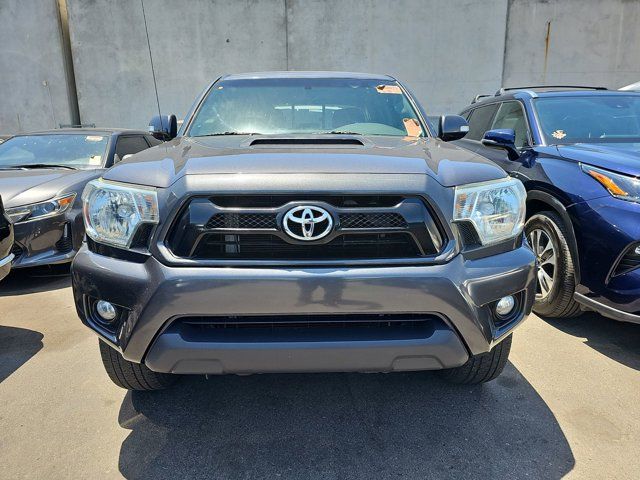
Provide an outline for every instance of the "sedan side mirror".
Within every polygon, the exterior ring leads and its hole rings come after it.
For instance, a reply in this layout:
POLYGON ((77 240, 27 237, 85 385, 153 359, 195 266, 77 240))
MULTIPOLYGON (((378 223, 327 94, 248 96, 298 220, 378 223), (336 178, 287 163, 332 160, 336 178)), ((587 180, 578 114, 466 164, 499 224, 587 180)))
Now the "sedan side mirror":
POLYGON ((175 115, 155 115, 149 123, 148 131, 157 139, 165 141, 173 139, 177 136, 177 120, 175 115))
POLYGON ((506 149, 509 160, 519 160, 520 154, 515 146, 515 140, 516 138, 514 129, 495 129, 486 131, 481 141, 482 144, 489 147, 506 149))
POLYGON ((451 141, 463 138, 469 131, 469 125, 467 121, 464 117, 457 115, 444 115, 440 117, 438 124, 438 137, 444 141, 451 141))

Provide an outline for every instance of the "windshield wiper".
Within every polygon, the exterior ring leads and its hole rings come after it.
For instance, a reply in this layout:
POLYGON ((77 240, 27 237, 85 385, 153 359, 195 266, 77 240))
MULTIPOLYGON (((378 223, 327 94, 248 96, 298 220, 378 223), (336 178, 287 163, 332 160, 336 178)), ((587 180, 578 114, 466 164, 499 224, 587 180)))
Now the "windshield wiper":
POLYGON ((37 164, 31 164, 15 165, 11 168, 22 169, 45 169, 49 168, 54 169, 59 168, 73 170, 77 170, 77 168, 66 165, 54 164, 48 164, 41 163, 37 164))
POLYGON ((203 135, 195 135, 194 137, 198 138, 201 137, 217 136, 238 135, 261 135, 261 133, 253 132, 243 132, 227 131, 229 132, 214 133, 203 135))
POLYGON ((362 134, 357 132, 347 131, 333 130, 335 131, 326 132, 322 132, 320 133, 327 134, 337 134, 356 135, 362 135, 362 134))

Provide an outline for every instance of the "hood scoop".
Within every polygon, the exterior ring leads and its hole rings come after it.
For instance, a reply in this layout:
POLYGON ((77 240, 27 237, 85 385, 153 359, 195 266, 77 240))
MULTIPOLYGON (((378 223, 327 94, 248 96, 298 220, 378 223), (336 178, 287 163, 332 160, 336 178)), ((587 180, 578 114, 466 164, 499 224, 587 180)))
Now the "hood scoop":
POLYGON ((320 146, 327 146, 340 148, 363 147, 364 143, 360 139, 349 137, 325 137, 321 138, 313 137, 308 138, 255 138, 248 144, 252 147, 293 147, 312 148, 320 146))

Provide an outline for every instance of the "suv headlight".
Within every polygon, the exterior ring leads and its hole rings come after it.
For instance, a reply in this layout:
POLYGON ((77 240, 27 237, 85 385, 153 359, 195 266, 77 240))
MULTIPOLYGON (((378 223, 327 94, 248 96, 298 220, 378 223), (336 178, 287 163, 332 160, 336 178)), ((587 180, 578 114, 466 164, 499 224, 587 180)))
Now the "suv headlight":
POLYGON ((132 187, 121 184, 111 183, 100 179, 89 182, 85 188, 82 196, 85 225, 87 235, 97 242, 123 248, 129 248, 136 232, 142 224, 157 224, 159 220, 157 196, 156 190, 151 187, 132 187))
POLYGON ((620 199, 640 203, 640 178, 625 175, 582 164, 581 169, 596 180, 613 196, 620 199))
POLYGON ((75 193, 62 196, 46 201, 23 206, 5 209, 7 214, 12 223, 21 223, 53 216, 63 213, 69 209, 73 205, 76 195, 75 193))
POLYGON ((455 190, 455 199, 453 221, 458 222, 467 221, 473 224, 480 240, 483 245, 493 244, 513 237, 521 233, 524 225, 526 204, 526 192, 524 186, 519 180, 507 178, 499 180, 457 186, 455 190))

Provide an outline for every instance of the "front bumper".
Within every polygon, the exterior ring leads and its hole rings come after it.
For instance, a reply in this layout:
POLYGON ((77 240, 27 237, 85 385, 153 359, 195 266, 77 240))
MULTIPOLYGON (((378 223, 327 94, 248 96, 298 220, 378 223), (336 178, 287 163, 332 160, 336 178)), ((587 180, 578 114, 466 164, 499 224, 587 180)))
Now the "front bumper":
POLYGON ((636 323, 640 323, 640 267, 618 275, 614 274, 616 266, 620 260, 621 254, 631 246, 640 243, 640 205, 608 196, 576 204, 568 209, 574 223, 578 246, 580 269, 580 283, 576 288, 575 299, 587 309, 596 311, 610 318, 636 323))
POLYGON ((151 257, 143 263, 133 263, 93 253, 83 247, 74 260, 72 271, 73 290, 77 309, 82 321, 131 361, 145 364, 155 371, 179 373, 240 373, 294 371, 381 371, 449 368, 464 364, 469 355, 487 352, 513 330, 529 313, 534 296, 534 275, 535 257, 527 247, 481 259, 467 260, 460 254, 444 265, 344 268, 259 268, 170 267, 151 257), (377 337, 363 331, 362 337, 352 329, 336 331, 323 328, 308 330, 301 336, 265 336, 249 330, 249 335, 224 334, 213 339, 198 337, 174 326, 186 317, 251 320, 257 316, 284 319, 295 315, 318 319, 357 316, 361 318, 385 315, 428 316, 430 322, 423 336, 403 334, 377 337), (97 322, 89 307, 90 299, 103 299, 123 308, 125 313, 117 329, 110 333, 97 322), (497 324, 493 319, 491 304, 504 296, 517 293, 521 299, 519 313, 506 324, 497 324))
POLYGON ((16 224, 14 226, 15 241, 13 251, 15 258, 13 262, 13 268, 19 268, 66 263, 71 262, 81 245, 84 234, 84 226, 79 209, 74 209, 67 214, 16 224))

